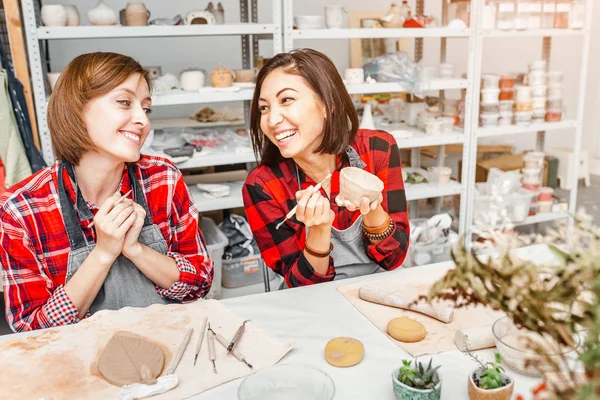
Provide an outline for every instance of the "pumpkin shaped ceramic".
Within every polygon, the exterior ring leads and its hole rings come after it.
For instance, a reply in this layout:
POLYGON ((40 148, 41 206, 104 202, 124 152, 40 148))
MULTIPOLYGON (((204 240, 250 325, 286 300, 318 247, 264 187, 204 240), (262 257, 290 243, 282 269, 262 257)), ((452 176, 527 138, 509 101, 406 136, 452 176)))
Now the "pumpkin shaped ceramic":
POLYGON ((396 3, 392 3, 390 8, 384 16, 380 18, 381 23, 384 28, 402 28, 406 19, 401 15, 396 3))
POLYGON ((233 71, 223 67, 220 63, 216 69, 212 71, 210 77, 212 86, 218 88, 231 87, 236 74, 234 74, 233 71))
POLYGON ((383 182, 376 176, 362 169, 354 167, 346 167, 341 170, 340 175, 340 195, 346 200, 354 204, 356 208, 360 207, 361 203, 363 197, 367 197, 370 203, 376 200, 384 188, 383 182))

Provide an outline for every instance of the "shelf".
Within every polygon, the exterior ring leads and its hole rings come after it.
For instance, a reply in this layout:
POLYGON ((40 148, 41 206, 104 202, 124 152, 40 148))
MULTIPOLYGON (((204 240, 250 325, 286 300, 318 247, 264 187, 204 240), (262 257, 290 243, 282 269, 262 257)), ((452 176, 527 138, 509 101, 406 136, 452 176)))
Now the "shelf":
POLYGON ((461 184, 452 180, 447 183, 431 183, 409 184, 405 184, 406 201, 420 200, 421 199, 436 198, 446 196, 457 195, 461 194, 462 189, 461 184))
POLYGON ((348 29, 315 29, 293 30, 290 35, 294 39, 341 39, 364 38, 414 38, 437 37, 468 37, 471 32, 467 29, 433 28, 350 28, 348 29))
POLYGON ((498 127, 480 128, 477 129, 477 137, 480 138, 509 135, 523 134, 541 131, 548 131, 573 128, 578 126, 577 120, 566 120, 558 122, 550 122, 530 124, 523 126, 518 125, 496 126, 498 127))
MULTIPOLYGON (((414 88, 409 84, 390 82, 377 82, 379 83, 346 84, 346 88, 350 94, 368 94, 377 93, 400 92, 411 92, 414 88)), ((467 87, 468 83, 467 79, 434 79, 428 82, 418 83, 415 85, 417 89, 424 91, 448 90, 455 89, 463 89, 467 87)))
POLYGON ((209 199, 203 196, 202 192, 198 189, 196 185, 188 185, 191 194, 197 207, 199 212, 205 212, 242 207, 243 207, 242 192, 243 181, 236 182, 222 182, 231 188, 230 196, 212 199, 209 199))
POLYGON ((557 213, 545 213, 537 214, 534 216, 527 217, 525 221, 517 223, 514 223, 514 226, 522 226, 534 224, 554 221, 559 219, 568 218, 570 213, 564 212, 559 212, 557 213))
POLYGON ((39 27, 37 30, 37 39, 82 39, 105 38, 125 38, 148 37, 170 37, 193 36, 215 36, 265 34, 271 34, 275 32, 275 25, 269 24, 239 23, 241 24, 184 25, 172 26, 135 26, 131 27, 123 26, 84 26, 62 27, 39 27))
POLYGON ((238 91, 229 91, 225 90, 221 91, 216 90, 209 92, 186 92, 182 90, 174 90, 168 93, 154 94, 152 97, 152 106, 164 106, 190 104, 237 101, 252 100, 254 88, 245 88, 238 91))
POLYGON ((254 154, 252 151, 241 153, 229 153, 217 152, 203 156, 199 155, 200 156, 193 157, 186 161, 175 165, 180 169, 187 169, 207 167, 211 166, 235 164, 248 163, 252 163, 256 162, 254 154))
POLYGON ((464 135, 461 130, 456 129, 452 132, 443 134, 436 136, 429 135, 415 127, 410 127, 403 124, 394 124, 381 128, 391 134, 395 137, 399 149, 404 149, 431 146, 438 146, 452 144, 464 143, 464 135), (412 132, 412 137, 408 138, 402 138, 397 134, 401 131, 408 131, 412 132))
POLYGON ((199 122, 190 118, 174 118, 170 119, 162 119, 150 120, 152 129, 181 128, 231 128, 245 125, 243 119, 239 119, 230 121, 201 122, 199 122))
POLYGON ((586 31, 582 29, 581 30, 569 29, 535 29, 531 30, 483 30, 483 37, 541 37, 574 36, 583 36, 586 31))

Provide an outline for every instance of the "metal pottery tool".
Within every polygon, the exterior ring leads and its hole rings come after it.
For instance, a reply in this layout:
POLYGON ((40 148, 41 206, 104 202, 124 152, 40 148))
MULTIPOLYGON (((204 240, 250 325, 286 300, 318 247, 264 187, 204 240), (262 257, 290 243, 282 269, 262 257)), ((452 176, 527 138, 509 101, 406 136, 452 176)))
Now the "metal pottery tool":
POLYGON ((205 330, 207 323, 207 319, 206 316, 203 320, 201 329, 195 353, 194 362, 194 367, 196 364, 197 360, 201 347, 203 340, 205 330))
POLYGON ((250 320, 245 320, 235 333, 231 341, 227 346, 227 352, 228 356, 232 352, 234 348, 238 343, 241 337, 245 330, 245 324, 250 320))
POLYGON ((193 332, 193 329, 190 329, 185 336, 181 344, 180 345, 171 365, 167 371, 167 375, 172 374, 174 373, 181 359, 190 340, 191 336, 193 332))
MULTIPOLYGON (((297 205, 291 210, 290 210, 283 221, 276 225, 276 229, 279 229, 282 224, 286 221, 291 218, 295 215, 297 209, 297 205)), ((313 193, 319 191, 324 184, 332 177, 332 174, 328 174, 326 177, 313 188, 313 193)))
MULTIPOLYGON (((127 198, 132 191, 131 189, 129 192, 128 192, 120 198, 117 201, 113 206, 113 208, 119 204, 120 203, 127 198)), ((95 225, 95 221, 92 221, 90 225, 87 227, 89 228, 93 227, 95 225)))
MULTIPOLYGON (((248 363, 244 356, 237 350, 236 349, 232 349, 231 353, 235 358, 244 363, 251 369, 253 369, 252 365, 248 363)), ((224 347, 227 348, 227 347, 229 343, 223 336, 217 333, 215 333, 216 340, 224 347)))
POLYGON ((216 359, 216 355, 214 343, 215 337, 215 333, 211 328, 209 322, 208 327, 208 338, 209 354, 209 358, 213 365, 213 373, 217 373, 215 361, 216 359))

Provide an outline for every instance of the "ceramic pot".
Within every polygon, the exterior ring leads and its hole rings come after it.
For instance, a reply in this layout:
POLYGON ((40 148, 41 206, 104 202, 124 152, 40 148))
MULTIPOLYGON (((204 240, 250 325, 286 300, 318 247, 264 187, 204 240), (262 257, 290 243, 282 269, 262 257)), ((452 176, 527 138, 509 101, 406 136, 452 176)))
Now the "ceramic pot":
POLYGON ((349 201, 354 204, 357 208, 360 207, 363 197, 367 197, 371 203, 378 198, 384 188, 383 182, 376 176, 362 169, 353 167, 346 167, 341 170, 340 175, 340 191, 339 193, 344 199, 349 201))
POLYGON ((183 90, 188 91, 197 91, 205 85, 205 75, 202 71, 198 70, 188 70, 190 71, 185 71, 181 73, 180 79, 180 83, 183 90))
POLYGON ((510 381, 507 385, 499 388, 486 390, 478 387, 473 379, 478 379, 483 371, 480 367, 470 372, 468 379, 468 392, 470 400, 511 400, 514 388, 514 380, 509 376, 503 373, 501 375, 504 381, 510 381))
POLYGON ((43 5, 41 11, 41 18, 43 25, 49 27, 53 27, 66 26, 68 18, 67 11, 62 5, 43 5))
POLYGON ((125 20, 127 26, 147 26, 150 17, 150 13, 147 9, 143 3, 127 3, 125 10, 125 20))
POLYGON ((258 69, 256 68, 252 68, 254 69, 244 69, 236 70, 234 71, 235 75, 235 82, 243 83, 252 82, 253 82, 256 77, 258 73, 258 69))
POLYGON ((196 24, 215 24, 216 20, 214 15, 208 11, 202 10, 193 10, 188 12, 185 19, 185 24, 189 25, 196 24))
POLYGON ((365 73, 363 68, 347 68, 344 73, 344 77, 345 79, 348 84, 360 84, 364 82, 364 77, 365 73))
POLYGON ((212 71, 210 77, 212 86, 218 88, 228 87, 232 86, 233 81, 235 77, 234 73, 226 68, 224 68, 219 64, 218 68, 212 71))
POLYGON ((384 28, 402 28, 405 21, 404 17, 400 13, 400 11, 395 3, 392 3, 391 7, 383 17, 381 17, 381 23, 384 28))
POLYGON ((63 5, 67 13, 67 26, 78 26, 80 23, 80 16, 77 7, 74 5, 63 5))
POLYGON ((343 6, 339 5, 331 5, 325 7, 325 20, 327 28, 332 29, 338 29, 343 28, 346 11, 343 6))
POLYGON ((88 18, 91 24, 95 26, 100 26, 113 25, 117 24, 118 20, 117 13, 108 6, 101 0, 100 0, 95 8, 89 10, 88 14, 88 18))
POLYGON ((439 400, 441 397, 441 393, 442 379, 433 389, 425 390, 421 390, 413 388, 404 384, 398 380, 398 369, 394 369, 392 373, 392 379, 394 395, 396 400, 439 400))
POLYGON ((221 3, 219 2, 216 8, 214 6, 212 2, 209 2, 209 3, 205 11, 207 11, 211 13, 215 18, 215 23, 218 24, 224 24, 224 9, 221 3))

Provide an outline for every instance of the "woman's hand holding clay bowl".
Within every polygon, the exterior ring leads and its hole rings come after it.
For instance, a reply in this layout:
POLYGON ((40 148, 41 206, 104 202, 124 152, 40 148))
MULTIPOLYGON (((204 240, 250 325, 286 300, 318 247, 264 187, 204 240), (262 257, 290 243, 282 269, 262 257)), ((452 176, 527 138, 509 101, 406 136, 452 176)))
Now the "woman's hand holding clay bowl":
POLYGON ((340 192, 335 200, 338 206, 348 208, 351 212, 359 209, 362 215, 368 214, 372 210, 376 209, 383 199, 382 192, 384 188, 383 182, 376 176, 364 170, 354 167, 348 167, 341 170, 340 175, 340 192))

